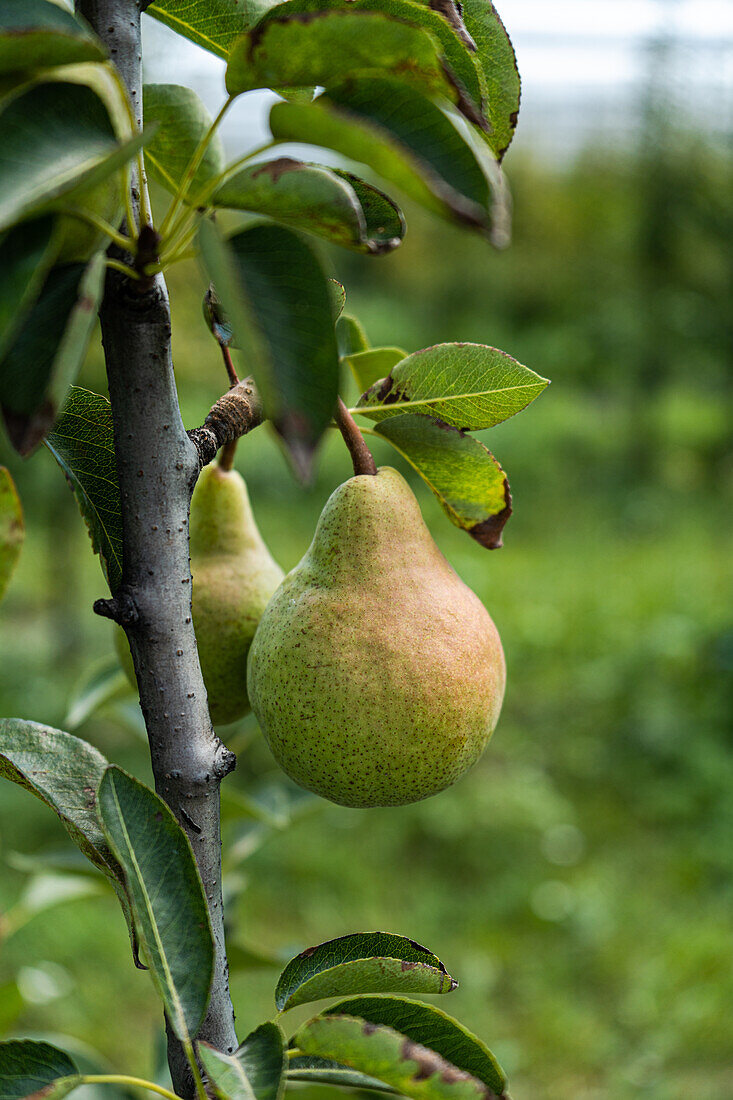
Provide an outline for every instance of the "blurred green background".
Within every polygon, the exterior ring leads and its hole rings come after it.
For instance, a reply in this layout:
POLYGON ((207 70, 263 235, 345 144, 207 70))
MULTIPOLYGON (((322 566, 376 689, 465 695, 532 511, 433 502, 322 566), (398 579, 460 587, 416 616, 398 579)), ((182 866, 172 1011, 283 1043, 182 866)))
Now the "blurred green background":
MULTIPOLYGON (((733 353, 733 160, 729 149, 656 126, 634 153, 591 148, 564 165, 510 155, 508 169, 515 205, 515 240, 505 254, 408 208, 409 236, 395 255, 373 260, 323 251, 373 341, 416 349, 442 340, 494 343, 554 382, 528 411, 483 436, 509 474, 516 506, 500 552, 487 552, 451 526, 422 484, 415 489, 440 548, 488 606, 503 636, 510 676, 504 714, 489 750, 471 773, 441 796, 404 809, 356 811, 309 802, 287 828, 269 828, 228 808, 230 940, 285 955, 346 931, 382 928, 410 935, 439 953, 461 986, 440 1004, 488 1041, 509 1073, 514 1100, 722 1099, 733 1094, 733 742, 729 707, 732 687, 730 378, 733 353)), ((89 879, 51 877, 46 853, 65 847, 65 834, 48 812, 24 792, 6 783, 0 796, 0 1033, 61 1031, 97 1048, 118 1070, 153 1072, 161 1017, 150 979, 132 967, 124 924, 111 891, 89 879)), ((28 528, 26 547, 0 614, 0 712, 63 727, 78 681, 113 652, 110 624, 92 615, 91 602, 106 589, 72 496, 46 450, 22 464, 2 440, 0 455, 21 488, 28 528)), ((302 557, 327 494, 350 473, 347 452, 336 437, 323 446, 316 483, 305 492, 296 485, 275 440, 263 428, 241 443, 236 463, 249 484, 258 522, 277 559, 289 569, 302 557)), ((171 272, 175 362, 186 425, 197 425, 226 381, 201 316, 202 277, 192 265, 171 272)), ((150 777, 145 748, 129 695, 89 718, 77 732, 142 778, 150 777)), ((240 752, 231 788, 263 794, 278 774, 252 721, 223 733, 240 752)), ((235 969, 231 982, 241 1035, 271 1013, 275 968, 235 969)), ((93 347, 81 384, 104 391, 101 350, 93 347)), ((379 460, 400 463, 379 443, 379 460)))

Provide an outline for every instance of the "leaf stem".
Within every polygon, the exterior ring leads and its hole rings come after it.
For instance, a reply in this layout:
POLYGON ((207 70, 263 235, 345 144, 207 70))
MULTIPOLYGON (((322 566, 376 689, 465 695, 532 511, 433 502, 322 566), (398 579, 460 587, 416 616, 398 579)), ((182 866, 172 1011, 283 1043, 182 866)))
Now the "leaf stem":
POLYGON ((182 1041, 182 1045, 193 1074, 196 1090, 199 1100, 208 1100, 207 1094, 204 1086, 201 1074, 195 1054, 192 1042, 189 1039, 182 1041))
POLYGON ((80 1084, 108 1084, 125 1085, 131 1087, 139 1087, 158 1094, 170 1100, 181 1100, 175 1093, 153 1082, 132 1076, 121 1074, 103 1074, 101 1075, 83 1075, 80 1080, 80 1084))
POLYGON ((134 240, 123 235, 105 220, 90 212, 75 207, 63 208, 62 213, 66 216, 72 217, 91 225, 107 236, 117 245, 129 253, 134 253, 134 240))
POLYGON ((376 475, 377 471, 374 459, 357 425, 342 399, 339 396, 335 414, 335 419, 351 456, 355 475, 376 475))
POLYGON ((274 138, 235 160, 225 168, 223 172, 213 179, 209 183, 200 193, 197 197, 200 205, 208 201, 218 187, 240 167, 261 154, 277 146, 280 142, 274 138))
POLYGON ((138 280, 140 277, 139 273, 131 267, 123 262, 112 258, 106 258, 106 266, 122 273, 132 279, 138 280))
POLYGON ((165 235, 180 207, 183 203, 197 171, 214 136, 226 112, 235 98, 230 95, 213 121, 195 150, 162 223, 160 229, 161 237, 165 235))

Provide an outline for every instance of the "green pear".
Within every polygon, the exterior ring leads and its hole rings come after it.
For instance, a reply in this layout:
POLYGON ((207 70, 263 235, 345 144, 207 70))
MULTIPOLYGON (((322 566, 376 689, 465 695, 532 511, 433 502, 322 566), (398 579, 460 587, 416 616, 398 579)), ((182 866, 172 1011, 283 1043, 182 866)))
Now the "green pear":
MULTIPOLYGON (((283 571, 272 558, 256 525, 244 480, 236 471, 227 471, 215 464, 202 470, 193 494, 190 512, 190 545, 192 581, 192 612, 200 659, 212 720, 215 725, 230 723, 245 715, 250 709, 246 683, 246 666, 248 651, 265 606, 283 577, 283 571)), ((131 658, 124 633, 118 628, 117 646, 125 669, 135 682, 131 658)))
POLYGON ((297 567, 288 574, 265 609, 248 656, 248 687, 252 708, 279 764, 296 783, 335 802, 354 807, 398 805, 426 798, 449 786, 479 758, 497 723, 505 689, 505 661, 498 632, 483 605, 452 569, 432 539, 410 487, 397 471, 386 466, 373 475, 356 475, 333 492, 322 513, 311 546, 297 567))

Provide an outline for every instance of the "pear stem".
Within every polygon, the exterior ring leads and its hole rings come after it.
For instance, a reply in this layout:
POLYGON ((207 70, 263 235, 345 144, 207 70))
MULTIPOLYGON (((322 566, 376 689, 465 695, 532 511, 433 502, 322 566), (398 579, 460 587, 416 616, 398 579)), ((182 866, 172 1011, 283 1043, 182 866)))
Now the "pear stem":
POLYGON ((342 399, 339 396, 335 414, 335 419, 351 456, 355 475, 376 475, 377 471, 374 459, 354 419, 342 399))
POLYGON ((220 452, 218 462, 220 469, 227 472, 232 470, 238 442, 238 439, 233 439, 224 444, 220 452))

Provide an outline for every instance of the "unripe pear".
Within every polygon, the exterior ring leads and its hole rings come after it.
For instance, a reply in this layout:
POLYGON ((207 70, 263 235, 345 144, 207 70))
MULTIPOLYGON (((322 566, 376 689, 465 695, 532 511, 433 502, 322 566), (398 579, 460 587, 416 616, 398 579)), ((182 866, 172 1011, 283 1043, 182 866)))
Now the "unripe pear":
POLYGON ((252 708, 275 756, 286 773, 299 784, 335 802, 354 807, 399 805, 423 799, 449 786, 479 758, 498 721, 505 688, 505 661, 498 632, 483 605, 452 569, 432 539, 410 487, 397 471, 386 466, 373 475, 357 475, 338 487, 325 506, 308 552, 277 590, 262 617, 248 658, 248 687, 252 708))
MULTIPOLYGON (((283 577, 283 571, 272 558, 256 526, 244 480, 236 471, 228 471, 211 464, 202 471, 193 494, 190 512, 190 542, 192 585, 192 612, 200 659, 212 720, 215 725, 233 722, 248 713, 250 707, 246 684, 246 667, 248 652, 258 624, 269 599, 283 577)), ((129 677, 132 663, 124 633, 118 629, 118 651, 129 677)))

